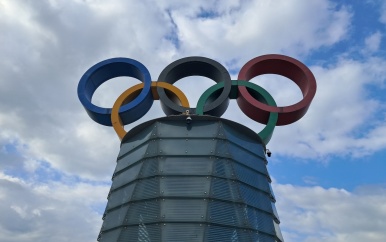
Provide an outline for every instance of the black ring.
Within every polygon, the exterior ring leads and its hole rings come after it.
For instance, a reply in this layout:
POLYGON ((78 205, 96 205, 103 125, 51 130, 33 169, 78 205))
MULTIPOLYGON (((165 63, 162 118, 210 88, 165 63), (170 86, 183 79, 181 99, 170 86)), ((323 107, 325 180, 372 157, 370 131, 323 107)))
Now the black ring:
MULTIPOLYGON (((224 82, 224 87, 220 95, 212 102, 206 104, 204 108, 204 114, 220 117, 227 109, 229 102, 229 96, 232 84, 230 75, 226 68, 219 63, 211 59, 203 57, 186 57, 171 63, 162 71, 158 79, 158 82, 166 82, 170 84, 174 84, 177 81, 185 77, 192 76, 203 76, 211 79, 217 83, 224 82)), ((157 87, 157 90, 163 111, 167 115, 179 114, 184 113, 186 109, 172 101, 167 95, 163 88, 157 87)), ((191 114, 195 114, 195 108, 190 108, 189 111, 191 114)))

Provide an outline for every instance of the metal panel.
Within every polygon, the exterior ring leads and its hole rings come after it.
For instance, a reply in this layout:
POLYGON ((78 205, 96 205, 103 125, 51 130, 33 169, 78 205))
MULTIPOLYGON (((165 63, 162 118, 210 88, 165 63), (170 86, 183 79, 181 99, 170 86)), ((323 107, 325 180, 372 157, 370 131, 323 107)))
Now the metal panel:
POLYGON ((245 211, 248 218, 248 220, 252 228, 260 232, 262 232, 273 235, 274 236, 276 235, 274 227, 274 222, 271 214, 268 213, 251 207, 245 207, 245 211))
POLYGON ((160 155, 164 155, 162 156, 169 155, 185 155, 185 152, 187 148, 187 144, 186 139, 162 139, 162 142, 160 142, 160 148, 159 146, 160 151, 160 155))
POLYGON ((188 134, 189 130, 188 130, 185 122, 172 121, 170 122, 158 122, 157 125, 158 126, 157 133, 158 137, 163 138, 177 138, 186 137, 188 134))
POLYGON ((211 180, 209 177, 163 177, 160 182, 160 189, 161 195, 169 197, 204 197, 208 196, 210 188, 210 184, 211 180))
POLYGON ((148 150, 147 148, 146 152, 145 157, 156 157, 163 154, 161 153, 163 152, 159 152, 159 148, 158 150, 160 140, 156 138, 155 138, 151 140, 149 140, 148 150))
POLYGON ((266 175, 265 175, 247 167, 239 164, 240 163, 233 162, 232 165, 234 169, 234 172, 238 180, 239 180, 265 192, 270 193, 269 183, 266 175))
POLYGON ((273 213, 270 198, 264 193, 260 191, 244 185, 240 185, 239 188, 240 194, 243 201, 244 202, 249 205, 254 207, 265 211, 269 213, 273 213))
POLYGON ((159 173, 159 167, 158 169, 159 163, 159 158, 157 157, 153 157, 155 158, 148 158, 143 160, 143 164, 140 171, 138 175, 138 178, 145 178, 158 175, 159 173))
POLYGON ((250 241, 257 242, 276 242, 275 236, 271 236, 263 233, 257 233, 253 231, 247 230, 236 229, 228 228, 213 226, 214 227, 210 227, 205 241, 210 242, 226 241, 233 242, 252 242, 250 241))
POLYGON ((129 206, 125 205, 127 206, 123 206, 108 212, 105 217, 102 227, 102 231, 111 229, 112 228, 120 226, 124 223, 124 220, 126 216, 129 206))
POLYGON ((149 200, 138 202, 137 202, 130 204, 130 208, 125 218, 124 225, 129 225, 145 223, 152 223, 159 222, 160 220, 160 201, 157 199, 153 200, 149 200))
POLYGON ((257 171, 268 175, 268 172, 263 158, 256 156, 255 156, 250 152, 238 146, 231 143, 229 143, 228 148, 229 146, 229 151, 233 159, 257 171))
POLYGON ((159 150, 161 151, 162 155, 180 155, 187 156, 191 155, 198 156, 203 155, 208 156, 213 154, 215 150, 216 144, 216 140, 208 139, 162 139, 162 142, 160 142, 159 150))
POLYGON ((225 158, 221 158, 217 157, 212 159, 216 160, 215 161, 213 175, 216 176, 227 178, 232 178, 234 175, 231 164, 231 161, 225 158))
POLYGON ((163 199, 161 202, 161 215, 163 220, 167 222, 204 222, 206 219, 207 204, 207 200, 201 199, 190 200, 186 199, 163 199))
POLYGON ((269 197, 266 193, 253 188, 249 186, 233 180, 218 178, 214 177, 216 178, 212 178, 211 197, 217 199, 232 201, 237 202, 242 202, 249 205, 254 207, 268 212, 273 213, 271 205, 271 201, 269 197))
POLYGON ((132 198, 132 200, 139 200, 146 199, 155 198, 159 196, 159 177, 155 177, 155 178, 144 179, 137 182, 132 198))
MULTIPOLYGON (((142 223, 137 226, 128 226, 122 229, 119 239, 117 242, 127 242, 131 241, 140 242, 151 242, 162 241, 161 238, 161 225, 159 224, 152 224, 148 225, 142 223)), ((111 242, 113 241, 108 241, 111 242)))
POLYGON ((121 144, 120 153, 119 151, 118 157, 121 157, 129 152, 134 149, 146 142, 150 137, 153 132, 154 126, 152 125, 145 128, 138 134, 134 137, 132 137, 121 144))
POLYGON ((119 206, 122 204, 124 204, 130 201, 136 184, 134 183, 131 184, 120 189, 114 191, 109 195, 106 209, 111 209, 115 207, 119 206))
POLYGON ((113 180, 112 184, 111 189, 115 189, 131 182, 137 178, 141 169, 142 165, 143 165, 143 161, 141 162, 139 162, 133 166, 129 169, 122 171, 124 172, 119 173, 113 177, 112 182, 113 180))
POLYGON ((237 229, 235 229, 227 227, 213 226, 211 226, 207 228, 207 230, 206 237, 204 241, 213 242, 223 241, 234 242, 239 242, 238 236, 237 229))
POLYGON ((188 128, 185 122, 177 121, 170 121, 166 122, 162 121, 158 123, 158 136, 162 138, 200 138, 204 137, 213 138, 217 137, 218 131, 218 123, 216 122, 207 121, 193 122, 195 123, 188 128))
POLYGON ((265 155, 263 145, 256 140, 253 139, 249 136, 239 131, 233 127, 228 125, 229 124, 223 124, 222 129, 227 139, 233 143, 238 145, 251 152, 263 159, 265 159, 265 155))
POLYGON ((180 242, 184 241, 195 242, 201 242, 203 241, 204 233, 204 229, 205 227, 201 224, 194 224, 184 223, 176 224, 164 223, 162 227, 162 241, 173 242, 180 242))
POLYGON ((216 224, 221 225, 233 226, 240 227, 247 227, 245 217, 241 208, 239 204, 228 202, 214 200, 209 202, 208 211, 209 221, 216 224))
MULTIPOLYGON (((207 228, 207 230, 206 237, 204 241, 211 242, 227 241, 228 242, 242 242, 259 241, 259 242, 262 240, 252 240, 253 232, 253 231, 234 228, 230 227, 211 226, 207 228)), ((268 242, 274 242, 274 240, 272 240, 268 242)))
POLYGON ((116 168, 114 172, 115 173, 116 173, 126 168, 131 165, 132 165, 142 159, 145 155, 149 145, 150 144, 146 143, 137 148, 133 150, 128 153, 123 157, 118 158, 116 168))
POLYGON ((100 242, 105 242, 118 241, 118 239, 120 235, 121 231, 120 229, 115 229, 117 230, 107 231, 109 232, 104 232, 99 235, 98 240, 100 242))
POLYGON ((226 200, 231 201, 241 201, 241 198, 239 192, 237 188, 237 184, 234 181, 226 179, 217 178, 213 178, 212 180, 211 197, 218 199, 226 200))
POLYGON ((218 139, 217 141, 215 155, 217 156, 230 158, 231 156, 229 152, 228 143, 228 141, 223 139, 218 139))
POLYGON ((277 240, 275 236, 274 238, 274 236, 262 233, 252 233, 251 235, 252 239, 249 241, 264 242, 280 242, 278 241, 277 240))
POLYGON ((166 175, 208 175, 212 173, 212 165, 215 159, 206 157, 162 157, 159 162, 160 172, 161 174, 166 175))

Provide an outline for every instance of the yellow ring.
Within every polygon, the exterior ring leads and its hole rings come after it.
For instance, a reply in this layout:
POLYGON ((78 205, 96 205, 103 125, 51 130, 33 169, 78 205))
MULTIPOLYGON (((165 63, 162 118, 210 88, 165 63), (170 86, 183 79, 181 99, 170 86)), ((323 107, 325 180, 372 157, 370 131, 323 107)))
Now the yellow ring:
MULTIPOLYGON (((128 89, 121 94, 115 102, 112 109, 111 114, 111 122, 114 129, 121 141, 127 132, 124 130, 124 126, 121 119, 119 115, 119 110, 122 105, 131 101, 138 96, 140 92, 144 87, 144 83, 140 83, 128 89)), ((157 87, 161 87, 167 90, 171 94, 173 95, 172 98, 176 98, 179 101, 181 106, 185 108, 190 108, 189 103, 187 98, 181 90, 171 84, 164 82, 151 82, 151 89, 152 95, 154 100, 159 100, 158 92, 157 91, 157 87)))

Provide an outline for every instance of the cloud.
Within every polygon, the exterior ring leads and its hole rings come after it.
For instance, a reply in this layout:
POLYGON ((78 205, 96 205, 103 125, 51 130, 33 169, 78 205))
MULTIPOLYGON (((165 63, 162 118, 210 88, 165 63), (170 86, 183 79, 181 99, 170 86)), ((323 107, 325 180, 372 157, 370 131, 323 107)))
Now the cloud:
POLYGON ((379 19, 381 23, 386 24, 386 3, 383 1, 381 1, 380 13, 380 17, 379 19))
MULTIPOLYGON (((291 128, 283 127, 276 128, 274 136, 270 145, 275 147, 276 152, 297 157, 312 158, 340 155, 361 156, 386 147, 386 141, 380 138, 379 133, 385 129, 386 123, 379 118, 386 114, 384 105, 381 99, 377 99, 373 94, 374 90, 381 91, 384 87, 386 72, 378 67, 386 64, 385 60, 376 58, 370 58, 363 60, 355 60, 343 58, 336 63, 325 67, 319 66, 311 67, 318 83, 318 87, 316 95, 307 114, 295 124, 291 124, 291 128), (294 145, 280 145, 281 142, 294 145)), ((268 90, 275 96, 280 96, 279 90, 284 87, 278 84, 268 90)), ((293 92, 292 96, 297 95, 293 92)))
POLYGON ((176 33, 180 42, 180 51, 184 53, 196 53, 215 58, 229 60, 234 59, 244 61, 264 53, 284 53, 294 56, 306 53, 318 47, 332 45, 346 38, 350 24, 351 14, 346 7, 338 7, 332 3, 324 0, 302 2, 297 0, 273 2, 268 1, 241 1, 236 3, 232 1, 213 1, 192 5, 187 3, 182 7, 170 9, 170 16, 176 26, 176 33))
POLYGON ((0 211, 3 219, 0 220, 0 232, 2 236, 2 241, 7 242, 48 241, 95 241, 102 223, 100 211, 93 209, 104 205, 109 187, 105 186, 82 183, 71 185, 66 185, 57 183, 45 184, 31 184, 17 178, 13 178, 4 174, 0 174, 0 211))
POLYGON ((379 242, 386 240, 384 229, 386 225, 386 208, 384 205, 386 201, 386 190, 384 186, 369 187, 363 188, 367 192, 362 192, 360 188, 355 192, 349 192, 343 189, 330 188, 328 189, 316 186, 310 187, 304 187, 289 185, 278 184, 274 186, 275 195, 277 196, 277 209, 282 223, 280 224, 284 237, 287 242, 297 241, 312 242, 326 241, 329 242, 345 242, 349 241, 354 242, 366 241, 379 242))
POLYGON ((375 52, 378 51, 379 47, 381 43, 382 38, 382 34, 378 31, 368 36, 365 40, 365 44, 367 51, 371 52, 375 52))

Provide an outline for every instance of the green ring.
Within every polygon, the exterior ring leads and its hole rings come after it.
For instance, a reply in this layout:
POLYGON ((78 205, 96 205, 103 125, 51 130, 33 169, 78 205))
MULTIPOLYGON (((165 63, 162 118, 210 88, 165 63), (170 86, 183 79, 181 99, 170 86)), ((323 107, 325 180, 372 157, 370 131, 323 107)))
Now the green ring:
MULTIPOLYGON (((276 103, 272 96, 263 88, 251 82, 239 80, 232 80, 231 92, 229 98, 232 99, 236 99, 238 96, 238 86, 244 86, 254 91, 259 94, 265 104, 272 106, 277 107, 276 103)), ((204 115, 203 111, 204 107, 208 100, 210 100, 217 91, 221 90, 224 86, 224 82, 219 82, 208 89, 202 94, 198 101, 196 108, 196 115, 204 115)), ((278 112, 271 112, 266 127, 261 131, 258 134, 261 139, 266 146, 268 144, 272 136, 275 127, 278 120, 278 112)))

